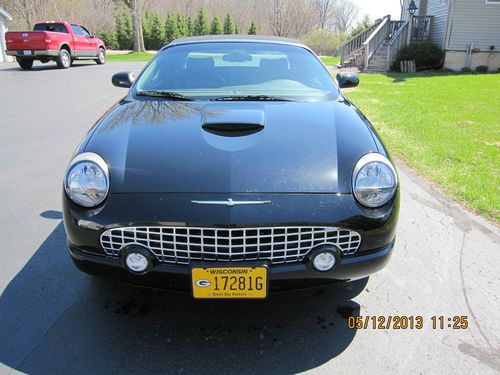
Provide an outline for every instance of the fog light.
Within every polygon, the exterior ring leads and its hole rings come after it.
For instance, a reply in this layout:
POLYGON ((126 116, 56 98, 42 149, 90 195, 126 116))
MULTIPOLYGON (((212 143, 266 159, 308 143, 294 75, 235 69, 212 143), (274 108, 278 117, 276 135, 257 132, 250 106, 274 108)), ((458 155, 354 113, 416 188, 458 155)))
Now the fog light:
POLYGON ((322 271, 322 272, 331 270, 334 266, 336 261, 335 256, 333 253, 329 252, 322 252, 315 256, 313 260, 313 265, 318 271, 322 271))
POLYGON ((127 266, 132 272, 141 273, 145 271, 148 267, 149 266, 149 262, 147 258, 142 254, 135 252, 130 252, 130 253, 126 255, 125 261, 127 266))

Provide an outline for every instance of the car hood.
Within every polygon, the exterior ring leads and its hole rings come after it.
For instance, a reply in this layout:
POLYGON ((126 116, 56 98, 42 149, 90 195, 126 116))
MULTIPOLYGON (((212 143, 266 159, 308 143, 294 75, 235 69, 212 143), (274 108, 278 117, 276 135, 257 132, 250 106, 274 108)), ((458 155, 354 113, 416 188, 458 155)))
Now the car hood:
POLYGON ((351 193, 351 174, 355 164, 363 154, 378 151, 373 135, 354 107, 347 102, 328 101, 316 102, 194 102, 172 101, 127 101, 123 100, 100 121, 84 149, 101 155, 110 167, 111 193, 184 192, 221 193, 351 193))

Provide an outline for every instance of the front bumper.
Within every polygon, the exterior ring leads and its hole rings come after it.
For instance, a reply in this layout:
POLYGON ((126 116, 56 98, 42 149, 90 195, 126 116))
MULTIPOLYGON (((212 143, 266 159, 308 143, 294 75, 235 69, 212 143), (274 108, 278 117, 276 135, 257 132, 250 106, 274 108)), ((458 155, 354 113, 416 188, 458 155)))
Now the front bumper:
MULTIPOLYGON (((303 262, 275 265, 269 265, 270 292, 276 291, 294 289, 345 281, 350 281, 362 278, 381 270, 389 262, 394 245, 394 241, 387 246, 365 254, 344 258, 340 257, 332 270, 325 272, 318 271, 313 268, 311 260, 315 254, 314 250, 303 262)), ((119 258, 89 254, 70 243, 69 250, 74 262, 79 269, 88 273, 106 277, 110 277, 128 283, 157 288, 191 292, 191 278, 189 265, 156 263, 151 271, 143 275, 133 274, 123 267, 123 261, 119 258)), ((205 266, 215 266, 216 262, 205 262, 205 266)))
MULTIPOLYGON (((338 257, 336 266, 329 272, 319 272, 313 269, 310 259, 314 254, 314 248, 302 262, 269 265, 270 272, 271 290, 297 288, 336 281, 346 281, 365 277, 383 268, 387 263, 393 250, 399 207, 399 193, 384 208, 370 209, 359 206, 351 194, 202 194, 198 193, 142 194, 111 194, 102 206, 88 210, 78 207, 63 194, 63 214, 70 252, 78 267, 85 271, 114 277, 127 282, 177 290, 190 290, 190 265, 160 263, 152 271, 142 276, 132 274, 122 267, 119 257, 107 256, 100 244, 100 235, 110 228, 137 226, 177 226, 182 227, 211 226, 223 228, 291 225, 304 226, 332 226, 354 230, 361 235, 361 243, 355 255, 338 257), (194 205, 191 200, 223 200, 230 198, 237 200, 266 200, 272 203, 264 205, 245 205, 232 207, 213 205, 194 205)), ((232 263, 237 266, 238 262, 228 262, 228 266, 232 263)))

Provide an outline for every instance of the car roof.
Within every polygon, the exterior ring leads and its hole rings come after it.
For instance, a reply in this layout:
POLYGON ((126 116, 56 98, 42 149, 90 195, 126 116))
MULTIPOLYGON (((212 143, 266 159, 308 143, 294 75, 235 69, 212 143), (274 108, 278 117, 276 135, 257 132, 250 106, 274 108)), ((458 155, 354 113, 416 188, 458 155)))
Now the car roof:
POLYGON ((201 36, 185 37, 174 40, 164 47, 176 45, 199 43, 224 42, 234 42, 267 43, 289 45, 298 46, 309 49, 306 45, 296 39, 283 37, 259 35, 205 35, 201 36))

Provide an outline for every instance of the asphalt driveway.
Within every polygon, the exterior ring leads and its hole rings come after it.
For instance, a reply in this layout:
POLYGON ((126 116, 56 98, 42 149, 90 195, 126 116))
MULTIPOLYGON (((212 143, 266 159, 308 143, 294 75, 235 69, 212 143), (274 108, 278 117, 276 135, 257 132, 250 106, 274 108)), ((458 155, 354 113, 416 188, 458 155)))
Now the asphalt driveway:
POLYGON ((369 279, 343 286, 276 295, 262 302, 197 302, 187 296, 136 288, 86 276, 74 268, 66 251, 64 230, 60 219, 62 179, 67 163, 82 137, 103 112, 127 92, 110 85, 111 74, 123 70, 140 71, 144 63, 109 63, 103 66, 80 63, 68 70, 55 70, 55 64, 38 65, 31 71, 20 71, 16 64, 0 64, 0 229, 3 240, 0 250, 0 373, 18 372, 47 374, 64 373, 298 373, 476 373, 491 374, 500 372, 500 230, 450 202, 402 165, 399 170, 402 187, 402 205, 396 250, 389 266, 369 279), (358 316, 423 316, 424 326, 422 330, 366 329, 353 330, 347 327, 347 317, 358 316), (448 327, 447 317, 467 316, 468 329, 456 330, 448 327), (444 329, 433 329, 431 316, 445 316, 444 329))

